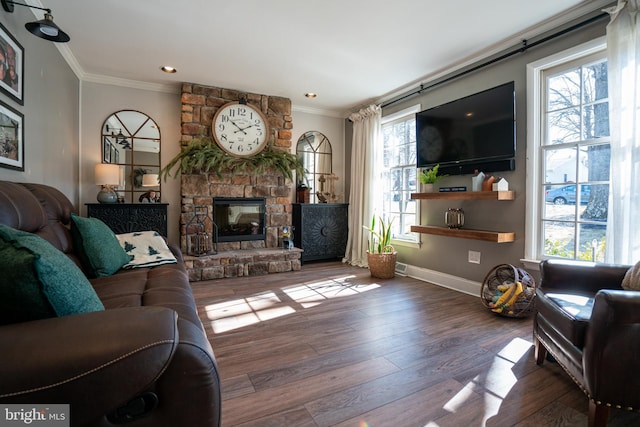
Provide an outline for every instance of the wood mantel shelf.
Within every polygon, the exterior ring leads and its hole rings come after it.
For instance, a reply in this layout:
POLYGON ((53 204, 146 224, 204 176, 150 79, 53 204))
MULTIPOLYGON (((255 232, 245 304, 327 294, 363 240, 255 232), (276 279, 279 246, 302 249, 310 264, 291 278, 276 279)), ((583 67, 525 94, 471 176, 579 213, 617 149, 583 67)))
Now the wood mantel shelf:
POLYGON ((515 200, 515 191, 479 191, 477 192, 465 191, 463 192, 431 192, 411 193, 411 199, 418 200, 496 200, 500 201, 509 200, 515 200))
MULTIPOLYGON (((513 242, 515 239, 515 232, 504 232, 488 231, 468 229, 452 229, 444 227, 435 226, 413 225, 411 227, 411 231, 425 234, 429 234, 442 236, 462 238, 487 241, 498 243, 502 243, 513 242)), ((434 193, 438 195, 443 193, 434 193)))

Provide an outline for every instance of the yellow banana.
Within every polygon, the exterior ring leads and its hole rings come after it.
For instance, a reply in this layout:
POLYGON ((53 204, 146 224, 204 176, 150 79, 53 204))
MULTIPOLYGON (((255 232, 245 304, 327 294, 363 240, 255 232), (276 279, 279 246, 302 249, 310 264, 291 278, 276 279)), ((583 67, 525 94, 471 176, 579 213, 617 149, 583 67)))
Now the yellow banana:
POLYGON ((508 307, 514 303, 523 291, 522 282, 518 282, 512 285, 516 289, 510 289, 503 294, 498 300, 492 310, 497 313, 501 313, 504 309, 508 307))

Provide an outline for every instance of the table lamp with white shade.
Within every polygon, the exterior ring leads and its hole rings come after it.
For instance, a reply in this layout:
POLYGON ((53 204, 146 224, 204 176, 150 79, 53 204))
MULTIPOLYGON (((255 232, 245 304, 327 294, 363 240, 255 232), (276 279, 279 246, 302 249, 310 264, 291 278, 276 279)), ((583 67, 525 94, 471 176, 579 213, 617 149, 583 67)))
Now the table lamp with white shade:
MULTIPOLYGON (((159 180, 159 174, 149 174, 145 173, 142 177, 142 187, 153 187, 159 188, 160 183, 159 180)), ((146 201, 151 203, 155 203, 159 202, 159 195, 154 188, 150 188, 147 192, 139 196, 139 201, 144 203, 146 201)))
POLYGON ((155 187, 159 186, 159 175, 157 174, 143 174, 142 179, 142 186, 145 187, 155 187))
POLYGON ((101 203, 117 203, 117 194, 113 188, 116 187, 120 184, 120 167, 115 164, 107 164, 101 163, 95 165, 95 184, 101 186, 101 189, 97 195, 97 200, 101 203))

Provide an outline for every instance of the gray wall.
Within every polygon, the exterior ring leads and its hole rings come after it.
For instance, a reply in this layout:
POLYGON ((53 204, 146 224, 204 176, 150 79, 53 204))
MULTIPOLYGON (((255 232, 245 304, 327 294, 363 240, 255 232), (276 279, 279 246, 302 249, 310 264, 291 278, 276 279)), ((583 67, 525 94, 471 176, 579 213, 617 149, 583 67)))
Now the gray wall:
MULTIPOLYGON (((292 153, 296 153, 296 147, 298 139, 306 132, 311 131, 317 131, 323 133, 331 143, 332 151, 332 171, 337 175, 338 179, 335 183, 335 194, 345 193, 345 183, 347 182, 345 174, 345 155, 344 138, 345 132, 343 119, 319 114, 312 114, 295 110, 295 107, 292 113, 293 124, 292 135, 292 153)), ((339 201, 341 203, 348 202, 348 198, 343 194, 339 201)), ((317 189, 312 189, 312 191, 317 191, 317 189)), ((295 194, 292 200, 295 200, 295 194)))
MULTIPOLYGON (((165 166, 180 150, 180 114, 181 108, 179 88, 173 93, 124 87, 100 83, 82 82, 82 96, 81 100, 82 110, 81 153, 82 151, 80 180, 82 213, 86 214, 84 203, 95 203, 99 187, 94 184, 94 166, 101 161, 101 131, 104 120, 116 111, 129 109, 142 112, 153 118, 160 128, 161 136, 161 165, 165 166)), ((170 243, 179 244, 180 186, 180 180, 171 178, 162 182, 161 196, 163 202, 168 202, 168 239, 170 243)))
MULTIPOLYGON (((422 235, 422 246, 418 249, 400 246, 395 246, 399 254, 398 261, 426 269, 480 282, 494 265, 505 263, 521 266, 520 259, 524 257, 525 207, 527 111, 526 98, 526 65, 531 62, 604 35, 607 18, 596 23, 492 65, 416 96, 383 109, 384 116, 419 103, 422 110, 511 81, 515 81, 516 99, 516 121, 517 155, 515 171, 494 173, 505 178, 516 193, 516 201, 421 201, 421 225, 444 225, 444 213, 448 207, 461 207, 465 213, 465 228, 501 231, 516 231, 516 242, 499 244, 473 240, 427 235, 422 235), (468 250, 482 252, 480 265, 468 263, 468 250)), ((471 174, 446 178, 439 185, 462 185, 471 186, 471 174)))
POLYGON ((24 23, 36 20, 28 7, 15 7, 14 13, 1 12, 3 26, 14 36, 24 49, 24 105, 19 105, 7 96, 0 93, 0 100, 24 115, 24 151, 25 172, 0 168, 0 180, 23 182, 46 183, 60 189, 77 207, 79 199, 77 186, 79 170, 78 130, 79 126, 79 80, 63 58, 54 43, 39 38, 29 33, 24 27, 24 23))

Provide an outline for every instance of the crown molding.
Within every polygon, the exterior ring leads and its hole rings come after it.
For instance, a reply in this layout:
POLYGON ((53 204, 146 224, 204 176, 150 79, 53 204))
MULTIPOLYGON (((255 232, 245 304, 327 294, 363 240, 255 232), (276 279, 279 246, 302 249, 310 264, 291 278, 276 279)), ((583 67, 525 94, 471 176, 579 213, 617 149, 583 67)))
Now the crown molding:
POLYGON ((444 69, 425 75, 392 91, 387 93, 376 99, 374 103, 379 104, 384 104, 402 96, 415 89, 422 84, 426 85, 472 65, 487 59, 492 56, 513 48, 522 43, 522 41, 534 38, 556 29, 577 19, 586 17, 592 13, 600 10, 615 3, 610 0, 594 0, 585 2, 549 19, 527 29, 486 49, 481 50, 472 56, 457 62, 444 69))
POLYGON ((89 73, 85 73, 81 79, 84 82, 88 82, 111 85, 136 89, 151 91, 174 94, 181 94, 181 86, 182 82, 172 83, 154 83, 127 79, 89 73))
MULTIPOLYGON (((142 81, 132 80, 88 73, 84 71, 69 47, 67 43, 53 43, 56 47, 76 76, 80 81, 98 83, 125 87, 159 92, 179 94, 181 83, 162 84, 160 83, 151 83, 142 81)), ((26 4, 31 6, 45 8, 40 0, 25 0, 26 4)), ((40 20, 44 18, 44 11, 36 9, 30 9, 34 15, 36 19, 40 20)))

